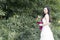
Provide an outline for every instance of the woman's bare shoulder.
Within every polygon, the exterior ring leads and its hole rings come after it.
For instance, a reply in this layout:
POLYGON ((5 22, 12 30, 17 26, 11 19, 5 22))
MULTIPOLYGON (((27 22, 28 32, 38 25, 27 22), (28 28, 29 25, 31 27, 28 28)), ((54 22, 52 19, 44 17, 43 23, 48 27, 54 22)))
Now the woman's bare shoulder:
POLYGON ((45 17, 49 17, 48 13, 47 15, 46 13, 45 17))

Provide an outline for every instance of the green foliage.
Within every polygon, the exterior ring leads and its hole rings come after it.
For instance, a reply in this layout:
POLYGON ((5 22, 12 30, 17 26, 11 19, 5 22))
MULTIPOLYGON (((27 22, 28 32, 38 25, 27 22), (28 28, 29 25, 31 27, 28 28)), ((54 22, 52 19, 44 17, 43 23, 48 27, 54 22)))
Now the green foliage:
POLYGON ((51 12, 51 14, 50 14, 52 18, 51 27, 53 28, 51 28, 54 34, 54 36, 55 40, 59 40, 60 38, 60 33, 59 35, 60 29, 59 31, 60 27, 60 0, 0 0, 0 40, 39 40, 40 38, 40 31, 38 26, 36 22, 36 18, 39 14, 40 17, 42 14, 43 8, 46 6, 50 6, 51 12))

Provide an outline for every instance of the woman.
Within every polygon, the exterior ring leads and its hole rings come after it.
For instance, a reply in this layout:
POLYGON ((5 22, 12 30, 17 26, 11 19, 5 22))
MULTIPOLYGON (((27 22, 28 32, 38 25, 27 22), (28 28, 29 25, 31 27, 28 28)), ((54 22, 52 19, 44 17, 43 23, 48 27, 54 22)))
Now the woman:
POLYGON ((42 21, 44 23, 39 26, 43 26, 40 37, 41 37, 40 40, 54 40, 53 34, 51 30, 49 25, 50 23, 50 13, 49 15, 50 12, 48 7, 45 7, 43 11, 45 12, 43 12, 43 16, 42 21))

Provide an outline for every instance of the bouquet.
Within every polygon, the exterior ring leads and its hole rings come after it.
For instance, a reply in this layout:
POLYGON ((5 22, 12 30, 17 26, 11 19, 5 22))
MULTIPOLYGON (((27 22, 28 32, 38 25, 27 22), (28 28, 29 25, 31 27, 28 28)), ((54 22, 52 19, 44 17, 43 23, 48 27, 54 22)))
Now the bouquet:
POLYGON ((43 24, 42 20, 38 15, 37 22, 38 26, 39 24, 39 28, 41 31, 43 27, 42 24, 43 24))

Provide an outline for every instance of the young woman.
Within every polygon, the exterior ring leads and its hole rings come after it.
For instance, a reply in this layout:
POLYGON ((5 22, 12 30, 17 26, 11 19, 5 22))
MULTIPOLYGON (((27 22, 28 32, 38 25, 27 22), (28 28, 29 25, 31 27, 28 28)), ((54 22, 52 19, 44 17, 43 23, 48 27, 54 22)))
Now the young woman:
POLYGON ((39 26, 43 26, 40 36, 41 37, 40 40, 54 40, 53 34, 51 30, 49 25, 50 23, 50 13, 49 15, 50 11, 48 7, 45 7, 43 11, 45 12, 43 12, 43 16, 42 20, 43 24, 39 26))

